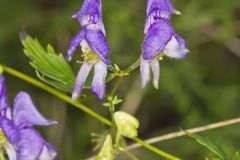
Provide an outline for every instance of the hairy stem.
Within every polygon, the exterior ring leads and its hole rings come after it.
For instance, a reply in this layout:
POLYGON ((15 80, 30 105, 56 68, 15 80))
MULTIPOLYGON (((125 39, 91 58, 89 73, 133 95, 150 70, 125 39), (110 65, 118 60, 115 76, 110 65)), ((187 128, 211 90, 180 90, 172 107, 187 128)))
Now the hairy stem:
MULTIPOLYGON (((52 94, 70 104, 78 108, 95 118, 99 120, 105 124, 109 126, 113 126, 112 122, 105 118, 99 114, 90 109, 86 106, 82 104, 71 100, 71 98, 62 93, 55 89, 39 81, 20 72, 7 66, 3 65, 0 64, 0 70, 3 69, 3 71, 4 71, 14 76, 27 82, 44 90, 52 94)), ((158 149, 155 147, 145 143, 145 142, 138 138, 133 138, 133 140, 140 144, 147 149, 163 157, 167 158, 171 160, 180 160, 180 159, 176 157, 158 149)))

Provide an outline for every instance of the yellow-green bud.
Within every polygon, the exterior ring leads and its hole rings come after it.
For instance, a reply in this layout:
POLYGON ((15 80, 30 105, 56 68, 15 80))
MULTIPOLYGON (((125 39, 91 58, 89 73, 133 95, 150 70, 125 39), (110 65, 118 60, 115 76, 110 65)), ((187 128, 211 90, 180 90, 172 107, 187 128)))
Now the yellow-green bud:
POLYGON ((110 135, 107 135, 106 139, 96 159, 97 160, 113 160, 113 148, 112 139, 110 135))
POLYGON ((139 123, 137 119, 129 114, 125 112, 121 111, 119 111, 114 113, 114 119, 119 133, 124 136, 130 138, 136 137, 137 135, 137 128, 139 127, 139 123))

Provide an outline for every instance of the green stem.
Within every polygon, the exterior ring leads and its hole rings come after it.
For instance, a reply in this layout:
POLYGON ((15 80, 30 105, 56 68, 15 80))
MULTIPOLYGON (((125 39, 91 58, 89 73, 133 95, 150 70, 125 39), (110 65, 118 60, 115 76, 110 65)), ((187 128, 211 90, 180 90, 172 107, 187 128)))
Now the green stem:
MULTIPOLYGON (((116 81, 110 94, 110 98, 109 96, 110 100, 109 98, 110 104, 109 111, 110 111, 112 122, 112 139, 114 139, 115 141, 118 131, 117 133, 117 129, 114 119, 114 115, 115 107, 113 103, 114 95, 116 92, 118 88, 122 81, 122 77, 118 77, 117 81, 116 81)), ((116 142, 115 143, 116 145, 116 142)))
POLYGON ((181 160, 181 159, 170 154, 160 150, 157 148, 144 142, 144 141, 136 137, 134 138, 133 139, 133 140, 140 144, 144 147, 147 148, 147 149, 152 151, 158 154, 159 155, 160 155, 170 160, 181 160))
MULTIPOLYGON (((113 126, 112 122, 102 116, 90 109, 86 106, 82 104, 71 100, 71 98, 62 93, 55 89, 37 80, 11 68, 0 64, 0 70, 3 69, 3 71, 4 71, 14 76, 27 82, 44 90, 52 94, 70 104, 80 109, 90 115, 99 120, 105 124, 109 126, 113 126)), ((167 158, 171 160, 181 160, 181 159, 167 153, 158 149, 157 148, 146 143, 140 139, 138 138, 133 138, 134 141, 140 144, 147 149, 163 157, 167 158)))
POLYGON ((136 62, 126 69, 123 71, 126 73, 130 73, 131 72, 140 66, 141 58, 139 58, 136 62))
POLYGON ((110 94, 110 96, 114 98, 115 97, 113 97, 117 90, 122 81, 122 77, 119 77, 114 85, 114 86, 110 94))
POLYGON ((112 124, 110 121, 97 113, 90 109, 86 106, 80 103, 75 102, 71 100, 71 98, 58 91, 51 87, 41 82, 26 75, 11 68, 6 66, 0 65, 0 66, 4 68, 2 69, 6 72, 14 76, 32 84, 50 93, 76 107, 82 110, 95 118, 99 120, 107 125, 111 126, 112 124))

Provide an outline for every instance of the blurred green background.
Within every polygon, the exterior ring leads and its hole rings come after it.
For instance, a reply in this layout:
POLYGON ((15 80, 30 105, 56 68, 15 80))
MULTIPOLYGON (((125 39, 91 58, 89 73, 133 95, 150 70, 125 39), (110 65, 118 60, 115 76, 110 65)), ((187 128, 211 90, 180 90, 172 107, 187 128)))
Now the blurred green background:
MULTIPOLYGON (((173 16, 171 20, 177 33, 186 39, 190 48, 189 58, 182 60, 177 60, 165 58, 161 63, 161 73, 159 90, 153 89, 152 85, 148 85, 144 90, 140 89, 140 72, 136 70, 133 74, 125 78, 118 91, 118 96, 125 101, 117 109, 124 110, 136 116, 141 123, 139 134, 141 138, 149 138, 178 130, 179 127, 190 128, 240 116, 240 0, 174 0, 174 7, 182 12, 182 16, 173 16)), ((22 46, 19 39, 19 33, 23 28, 31 35, 38 38, 45 46, 50 43, 60 52, 65 53, 72 37, 79 31, 79 22, 70 19, 71 15, 80 8, 82 0, 10 0, 0 0, 0 63, 8 65, 31 76, 36 77, 34 70, 30 67, 28 58, 22 53, 22 46)), ((93 154, 92 150, 95 144, 91 142, 90 133, 102 133, 104 126, 98 121, 60 100, 50 94, 5 73, 7 81, 8 97, 12 101, 15 94, 21 90, 31 93, 33 100, 43 114, 52 119, 59 121, 58 125, 51 127, 42 127, 38 129, 49 142, 56 146, 60 160, 78 160, 85 159, 93 154)), ((126 68, 138 58, 141 52, 141 44, 143 40, 143 25, 145 18, 145 10, 146 4, 145 0, 103 0, 103 15, 107 36, 111 49, 111 60, 122 68, 126 68)), ((155 144, 161 149, 188 160, 202 160, 206 156, 213 155, 204 148, 188 137, 182 137, 155 144)), ((205 132, 201 135, 206 135, 221 145, 228 154, 233 154, 236 150, 240 150, 240 125, 235 125, 205 132)), ((158 156, 143 148, 132 151, 140 160, 162 160, 158 156)), ((102 107, 97 98, 85 103, 96 111, 109 118, 108 108, 102 107)), ((76 74, 80 65, 73 61, 72 65, 76 74)), ((79 48, 75 55, 75 59, 81 57, 79 48)), ((129 160, 127 156, 121 155, 118 159, 129 160)), ((110 83, 108 90, 112 87, 110 83)))

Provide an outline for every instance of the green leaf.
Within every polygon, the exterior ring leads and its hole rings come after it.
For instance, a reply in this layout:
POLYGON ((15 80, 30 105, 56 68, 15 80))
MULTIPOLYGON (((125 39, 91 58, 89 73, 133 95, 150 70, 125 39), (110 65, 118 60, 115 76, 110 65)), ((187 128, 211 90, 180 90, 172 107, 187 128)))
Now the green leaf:
POLYGON ((206 160, 221 160, 221 159, 214 157, 212 158, 206 158, 206 160))
POLYGON ((21 36, 21 41, 24 47, 24 53, 29 57, 31 66, 36 70, 36 73, 39 78, 46 83, 60 90, 68 92, 71 92, 75 81, 75 76, 70 66, 61 54, 57 54, 53 47, 49 44, 47 45, 47 49, 45 50, 42 46, 37 39, 34 39, 25 33, 21 33, 20 38, 21 36))
POLYGON ((186 131, 185 132, 184 130, 185 134, 194 139, 200 144, 204 146, 211 151, 218 157, 222 160, 228 160, 227 156, 226 155, 221 148, 221 147, 211 140, 209 138, 201 136, 196 134, 190 133, 186 131))
POLYGON ((233 156, 232 160, 240 160, 240 153, 239 152, 235 152, 237 153, 233 156))

